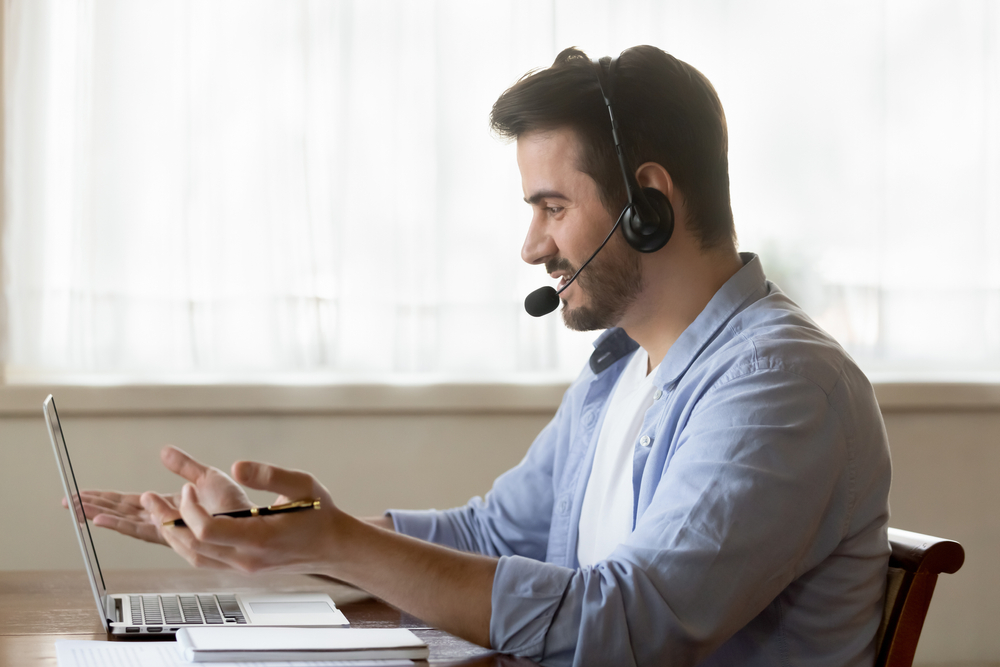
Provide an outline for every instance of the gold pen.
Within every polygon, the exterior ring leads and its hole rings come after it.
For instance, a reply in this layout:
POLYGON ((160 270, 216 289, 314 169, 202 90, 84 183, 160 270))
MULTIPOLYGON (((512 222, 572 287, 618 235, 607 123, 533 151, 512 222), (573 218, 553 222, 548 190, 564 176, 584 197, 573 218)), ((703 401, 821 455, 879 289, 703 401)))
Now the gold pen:
MULTIPOLYGON (((231 517, 252 517, 301 511, 311 509, 320 509, 320 499, 313 499, 311 500, 301 500, 279 505, 273 505, 265 507, 252 507, 247 509, 213 514, 213 518, 222 516, 231 517)), ((163 522, 163 526, 185 527, 186 525, 183 519, 174 520, 163 522)))

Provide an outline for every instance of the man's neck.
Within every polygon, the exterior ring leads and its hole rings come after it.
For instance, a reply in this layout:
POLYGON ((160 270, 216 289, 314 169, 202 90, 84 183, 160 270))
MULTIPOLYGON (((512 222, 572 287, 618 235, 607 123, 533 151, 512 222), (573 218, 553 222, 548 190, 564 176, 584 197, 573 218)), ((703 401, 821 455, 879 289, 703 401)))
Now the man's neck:
POLYGON ((652 257, 643 266, 644 290, 619 324, 633 340, 646 350, 649 358, 647 372, 658 366, 674 343, 703 310, 716 293, 743 265, 735 247, 729 246, 719 249, 698 252, 680 251, 659 257, 652 257))

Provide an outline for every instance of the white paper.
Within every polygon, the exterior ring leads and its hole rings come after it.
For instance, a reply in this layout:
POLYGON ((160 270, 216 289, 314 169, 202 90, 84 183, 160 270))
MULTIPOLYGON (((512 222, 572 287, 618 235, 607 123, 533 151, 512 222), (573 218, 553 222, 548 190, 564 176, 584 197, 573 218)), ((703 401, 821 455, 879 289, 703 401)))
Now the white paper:
POLYGON ((61 640, 55 642, 59 667, 187 667, 191 665, 218 667, 407 667, 415 664, 409 660, 379 660, 260 662, 222 663, 190 663, 184 660, 176 642, 144 642, 61 640))

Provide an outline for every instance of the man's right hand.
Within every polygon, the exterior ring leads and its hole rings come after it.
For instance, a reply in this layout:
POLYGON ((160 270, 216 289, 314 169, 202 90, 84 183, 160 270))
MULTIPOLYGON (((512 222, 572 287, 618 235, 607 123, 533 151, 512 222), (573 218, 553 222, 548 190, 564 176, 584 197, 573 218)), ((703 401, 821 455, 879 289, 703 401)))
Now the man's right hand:
MULTIPOLYGON (((148 509, 155 497, 174 510, 174 515, 179 516, 180 493, 163 495, 152 492, 139 493, 123 493, 115 491, 85 490, 79 493, 85 514, 97 526, 108 528, 129 536, 155 543, 167 545, 161 533, 161 526, 148 509)), ((229 475, 214 467, 204 465, 191 457, 184 451, 172 446, 165 446, 161 451, 161 460, 165 467, 194 485, 204 506, 213 513, 244 509, 253 505, 243 489, 229 475)), ((64 498, 64 508, 68 504, 64 498)))

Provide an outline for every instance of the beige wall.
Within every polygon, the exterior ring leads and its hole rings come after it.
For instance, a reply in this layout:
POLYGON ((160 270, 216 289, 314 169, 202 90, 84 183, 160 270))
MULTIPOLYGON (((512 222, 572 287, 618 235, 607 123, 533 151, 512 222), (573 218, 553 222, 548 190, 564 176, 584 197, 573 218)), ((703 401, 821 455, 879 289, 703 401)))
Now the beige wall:
POLYGON ((886 413, 885 419, 890 438, 893 462, 893 482, 890 498, 893 526, 958 540, 966 549, 966 563, 957 574, 940 576, 918 650, 916 663, 953 660, 1000 662, 1000 571, 997 566, 1000 561, 1000 485, 996 482, 1000 467, 1000 411, 968 412, 930 412, 886 413))
MULTIPOLYGON (((137 400, 134 392, 108 394, 64 391, 63 420, 82 485, 138 489, 172 489, 177 483, 158 467, 157 452, 163 442, 178 443, 208 462, 224 467, 237 458, 258 458, 314 471, 329 486, 342 508, 358 514, 376 514, 387 507, 449 507, 487 490, 494 476, 518 462, 528 444, 546 421, 559 394, 555 388, 528 388, 533 400, 516 400, 508 387, 497 400, 488 389, 423 400, 419 389, 407 390, 401 396, 342 389, 337 402, 354 404, 347 411, 317 411, 316 407, 332 397, 280 399, 299 390, 275 389, 265 396, 242 394, 227 399, 210 392, 184 400, 169 392, 137 400)), ((906 391, 888 387, 879 391, 892 444, 894 476, 891 500, 894 526, 961 540, 967 549, 967 562, 961 573, 941 578, 920 645, 918 665, 960 661, 1000 661, 1000 576, 995 565, 1000 552, 1000 487, 992 479, 1000 467, 1000 412, 993 397, 957 399, 962 390, 946 391, 933 400, 908 397, 906 391)), ((0 569, 78 568, 81 560, 68 518, 57 505, 62 493, 39 407, 42 390, 0 390, 0 569)), ((107 567, 156 567, 184 565, 169 551, 97 531, 98 546, 107 567)))

